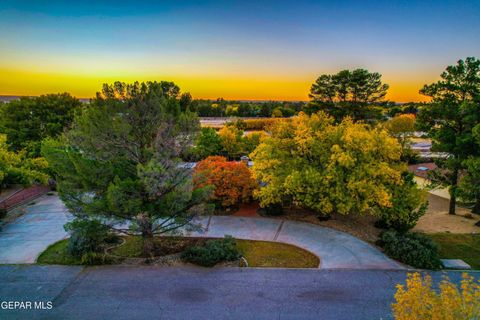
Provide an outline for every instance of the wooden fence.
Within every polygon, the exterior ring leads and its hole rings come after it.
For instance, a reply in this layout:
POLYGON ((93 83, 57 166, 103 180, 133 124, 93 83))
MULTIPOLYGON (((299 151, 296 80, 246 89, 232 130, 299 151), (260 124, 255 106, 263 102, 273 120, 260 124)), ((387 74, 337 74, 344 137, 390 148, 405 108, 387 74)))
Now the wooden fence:
POLYGON ((9 210, 17 206, 28 202, 50 191, 50 187, 41 185, 34 185, 34 186, 22 189, 19 190, 0 202, 0 209, 4 209, 9 210))

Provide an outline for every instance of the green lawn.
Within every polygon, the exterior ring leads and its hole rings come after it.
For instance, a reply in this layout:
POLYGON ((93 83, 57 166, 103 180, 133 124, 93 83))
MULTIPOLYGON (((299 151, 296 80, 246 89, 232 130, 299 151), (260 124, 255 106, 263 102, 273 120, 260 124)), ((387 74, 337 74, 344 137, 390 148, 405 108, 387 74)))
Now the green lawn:
POLYGON ((320 262, 318 257, 307 251, 292 245, 282 243, 262 241, 237 240, 237 247, 247 261, 250 267, 270 267, 293 268, 317 268, 320 262))
POLYGON ((41 254, 37 259, 37 263, 42 264, 51 264, 72 265, 77 265, 81 262, 79 258, 75 258, 70 255, 66 251, 68 243, 68 238, 57 242, 51 245, 43 252, 41 254))
MULTIPOLYGON (((290 245, 281 243, 261 241, 237 240, 237 246, 239 250, 248 262, 250 267, 271 267, 294 268, 316 268, 319 264, 319 259, 314 255, 309 252, 297 247, 290 245)), ((69 255, 66 251, 68 240, 62 240, 50 246, 38 257, 38 264, 58 264, 71 265, 80 264, 80 260, 69 255)), ((208 239, 180 238, 157 238, 157 245, 164 254, 169 254, 183 251, 186 247, 194 245, 201 245, 208 239)), ((117 256, 126 257, 141 257, 142 242, 140 237, 126 237, 124 244, 113 249, 111 253, 117 256)))
POLYGON ((480 235, 464 234, 438 233, 436 234, 428 234, 428 236, 434 240, 440 247, 440 254, 441 258, 456 259, 462 259, 474 269, 480 269, 480 235))
POLYGON ((140 237, 136 237, 130 236, 128 237, 124 237, 125 242, 121 246, 117 247, 110 251, 111 254, 122 257, 133 257, 131 258, 141 257, 142 249, 142 241, 140 237))

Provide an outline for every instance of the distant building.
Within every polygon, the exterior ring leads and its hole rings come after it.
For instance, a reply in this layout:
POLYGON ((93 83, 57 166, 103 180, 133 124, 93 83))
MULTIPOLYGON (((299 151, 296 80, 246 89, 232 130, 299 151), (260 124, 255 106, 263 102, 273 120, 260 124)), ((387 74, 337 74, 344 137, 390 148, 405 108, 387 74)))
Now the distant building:
POLYGON ((438 167, 433 163, 419 163, 421 164, 408 165, 408 170, 414 174, 414 175, 423 179, 428 179, 428 173, 436 169, 438 167))
POLYGON ((412 172, 415 176, 414 179, 417 184, 421 187, 425 187, 429 188, 429 193, 447 199, 451 198, 450 197, 448 189, 443 187, 439 186, 435 188, 431 189, 429 175, 430 172, 437 169, 437 166, 432 161, 427 163, 421 163, 413 165, 408 165, 408 171, 412 172))

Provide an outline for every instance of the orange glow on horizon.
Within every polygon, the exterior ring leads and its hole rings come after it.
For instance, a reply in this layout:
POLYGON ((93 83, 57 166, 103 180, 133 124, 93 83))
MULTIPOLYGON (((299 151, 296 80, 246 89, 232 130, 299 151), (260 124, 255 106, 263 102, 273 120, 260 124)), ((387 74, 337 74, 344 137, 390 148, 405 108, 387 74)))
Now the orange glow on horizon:
MULTIPOLYGON (((24 95, 33 96, 50 93, 68 92, 79 98, 89 98, 94 96, 96 92, 100 90, 103 83, 111 83, 115 81, 126 81, 124 82, 163 80, 173 81, 180 86, 182 92, 190 92, 195 99, 210 99, 223 98, 227 100, 268 100, 291 101, 309 101, 308 94, 315 77, 302 77, 292 77, 291 79, 272 76, 243 77, 239 76, 232 77, 220 76, 200 76, 192 77, 165 75, 124 75, 111 73, 106 76, 90 76, 83 74, 72 74, 46 73, 5 69, 0 69, 0 95, 24 95)), ((399 102, 424 101, 429 99, 419 94, 419 89, 426 83, 434 81, 434 79, 422 81, 409 82, 401 81, 396 82, 392 80, 387 82, 390 86, 387 96, 388 100, 399 102)))

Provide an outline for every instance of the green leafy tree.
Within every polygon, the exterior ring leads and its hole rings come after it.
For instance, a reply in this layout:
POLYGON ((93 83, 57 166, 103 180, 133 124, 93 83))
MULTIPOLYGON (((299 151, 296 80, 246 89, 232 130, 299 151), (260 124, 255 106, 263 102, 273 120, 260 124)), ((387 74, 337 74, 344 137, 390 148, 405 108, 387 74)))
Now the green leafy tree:
POLYGON ((279 108, 275 108, 272 112, 271 118, 272 117, 274 118, 283 117, 283 114, 281 109, 279 108))
POLYGON ((410 102, 403 104, 398 105, 392 102, 386 102, 386 114, 390 117, 394 117, 403 114, 411 114, 415 115, 418 113, 418 109, 424 104, 421 102, 410 102))
POLYGON ((198 136, 195 143, 194 152, 197 159, 203 159, 209 156, 221 155, 222 149, 222 141, 220 136, 219 136, 214 128, 205 127, 201 129, 200 133, 198 136))
POLYGON ((392 204, 392 196, 391 185, 401 185, 401 168, 398 162, 401 154, 401 149, 397 141, 381 128, 373 128, 361 123, 355 123, 347 118, 338 125, 333 124, 335 119, 321 112, 310 117, 302 113, 290 121, 279 122, 272 127, 269 137, 265 138, 252 154, 254 177, 266 185, 255 193, 263 207, 284 202, 292 202, 297 205, 312 209, 324 215, 335 213, 348 214, 352 212, 361 213, 375 213, 377 208, 390 208, 392 204))
POLYGON ((402 148, 402 156, 401 158, 403 161, 412 162, 416 159, 416 155, 411 146, 411 138, 413 137, 415 129, 415 114, 400 114, 387 121, 385 124, 385 127, 391 135, 397 139, 400 144, 402 148))
POLYGON ((209 196, 211 191, 209 187, 193 189, 190 170, 182 165, 180 155, 191 145, 199 126, 198 119, 191 113, 178 113, 178 109, 173 107, 179 101, 169 91, 165 92, 163 83, 153 82, 127 84, 118 82, 112 85, 105 85, 103 90, 84 112, 76 116, 72 128, 64 137, 64 141, 48 140, 44 143, 42 151, 56 174, 60 196, 75 216, 96 219, 112 228, 117 223, 128 223, 131 227, 115 228, 127 234, 140 234, 143 239, 143 254, 149 257, 155 250, 153 238, 155 234, 161 234, 173 231, 183 226, 190 226, 194 216, 208 211, 205 201, 209 196))
POLYGON ((242 125, 242 121, 238 121, 226 126, 217 133, 215 129, 206 127, 201 129, 200 134, 196 137, 195 146, 193 149, 194 159, 201 160, 209 156, 225 155, 232 159, 237 159, 252 152, 260 143, 266 134, 263 132, 252 132, 244 135, 242 130, 237 128, 242 125))
POLYGON ((383 100, 389 87, 387 84, 382 83, 380 73, 371 73, 363 69, 357 69, 352 71, 348 70, 341 71, 336 74, 325 74, 320 76, 311 87, 309 96, 312 100, 307 109, 313 112, 322 110, 333 116, 337 121, 341 121, 344 117, 349 116, 356 120, 368 120, 372 118, 377 118, 380 116, 379 109, 372 107, 372 105, 383 100))
POLYGON ((18 151, 22 149, 27 149, 27 155, 31 157, 38 157, 40 154, 40 149, 41 141, 48 137, 55 137, 62 133, 72 122, 75 110, 80 109, 82 102, 66 93, 61 94, 53 94, 43 95, 39 97, 23 97, 18 100, 14 100, 0 108, 0 132, 6 134, 8 138, 7 142, 14 151, 18 151))
POLYGON ((219 135, 221 140, 222 149, 222 153, 226 155, 231 159, 237 159, 244 155, 243 131, 239 129, 234 125, 226 125, 219 131, 219 135))
POLYGON ((472 213, 480 214, 480 157, 473 157, 464 161, 464 165, 466 169, 465 174, 460 181, 459 188, 459 194, 464 200, 469 201, 473 201, 474 203, 472 210, 472 213))
POLYGON ((180 93, 180 89, 174 82, 166 81, 161 81, 160 84, 162 91, 163 94, 169 98, 174 98, 176 99, 180 93))
POLYGON ((255 108, 255 106, 249 103, 242 103, 238 105, 238 109, 237 114, 239 117, 246 117, 251 116, 255 114, 254 106, 255 108))
MULTIPOLYGON (((459 186, 459 195, 464 199, 468 201, 473 201, 474 203, 472 210, 473 213, 480 214, 480 156, 473 157, 473 156, 463 162, 465 169, 463 178, 461 178, 459 186)), ((473 134, 480 149, 480 124, 473 129, 473 134)))
POLYGON ((0 194, 2 190, 10 185, 17 184, 21 184, 26 186, 35 183, 48 184, 48 176, 45 172, 48 165, 44 158, 27 158, 25 155, 25 151, 21 151, 17 153, 8 150, 7 142, 7 137, 0 133, 0 194))
POLYGON ((275 101, 259 102, 237 101, 227 101, 222 99, 212 100, 207 100, 197 99, 192 101, 190 106, 190 110, 197 113, 201 117, 221 117, 228 116, 251 117, 271 117, 274 110, 279 109, 274 113, 278 117, 290 117, 305 109, 305 102, 287 102, 275 101))
POLYGON ((238 112, 239 110, 239 106, 241 105, 234 103, 236 104, 230 104, 226 106, 225 115, 228 116, 239 116, 238 112))
POLYGON ((265 102, 260 105, 259 115, 262 117, 270 117, 272 113, 275 103, 273 102, 265 102))
POLYGON ((449 214, 455 214, 456 203, 460 173, 464 166, 465 160, 469 157, 478 154, 479 150, 471 131, 480 121, 480 60, 470 57, 465 60, 459 60, 456 65, 450 66, 441 74, 441 81, 425 86, 420 90, 422 94, 432 98, 432 101, 420 110, 417 119, 420 129, 426 131, 432 139, 432 150, 447 153, 448 157, 435 160, 438 169, 432 172, 432 181, 449 188, 450 196, 449 214))
POLYGON ((180 107, 183 112, 187 111, 190 107, 192 103, 192 97, 190 93, 186 92, 181 95, 179 101, 180 107))
POLYGON ((256 132, 251 132, 246 134, 242 137, 243 141, 243 150, 246 155, 247 155, 254 151, 256 148, 267 135, 264 131, 260 131, 256 132))

